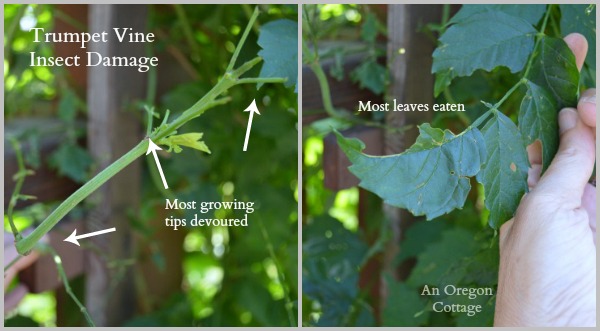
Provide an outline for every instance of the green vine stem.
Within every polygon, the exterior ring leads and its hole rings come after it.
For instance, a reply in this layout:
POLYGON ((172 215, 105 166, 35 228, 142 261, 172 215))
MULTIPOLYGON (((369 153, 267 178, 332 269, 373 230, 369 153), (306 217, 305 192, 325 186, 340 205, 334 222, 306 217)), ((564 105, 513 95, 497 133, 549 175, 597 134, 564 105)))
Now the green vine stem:
POLYGON ((10 227, 16 242, 22 239, 22 236, 14 223, 13 216, 13 212, 18 200, 24 198, 21 194, 21 190, 26 176, 33 174, 33 171, 26 169, 22 152, 21 147, 18 141, 12 136, 9 140, 15 152, 18 168, 18 173, 14 176, 16 183, 8 205, 7 212, 7 216, 9 223, 10 227))
POLYGON ((83 305, 72 290, 68 281, 68 278, 64 269, 61 258, 54 249, 50 246, 46 244, 41 244, 37 246, 37 249, 43 253, 47 253, 51 255, 56 266, 59 276, 68 295, 69 295, 79 308, 81 313, 83 314, 89 326, 94 327, 95 325, 85 306, 83 305))
POLYGON ((146 152, 148 145, 148 141, 144 140, 89 181, 70 196, 55 209, 31 234, 16 242, 16 246, 18 253, 24 255, 28 254, 37 242, 48 232, 69 212, 84 199, 92 193, 108 180, 114 176, 124 168, 146 152))
MULTIPOLYGON (((33 173, 27 169, 26 169, 20 144, 15 137, 10 137, 9 139, 15 151, 18 166, 17 181, 15 185, 7 211, 7 217, 16 241, 21 240, 21 235, 16 227, 14 223, 13 216, 14 208, 18 200, 24 198, 20 193, 24 181, 26 176, 33 173)), ((35 247, 39 252, 51 254, 56 265, 59 276, 68 294, 79 307, 87 322, 91 326, 95 326, 85 307, 78 299, 71 289, 69 282, 63 267, 62 262, 60 257, 53 248, 46 244, 38 243, 35 247)), ((20 255, 3 268, 5 271, 14 265, 23 255, 20 255)))
POLYGON ((279 282, 283 289, 285 301, 285 309, 287 313, 289 322, 291 327, 296 327, 296 319, 293 312, 293 303, 290 296, 290 291, 285 282, 285 277, 282 266, 280 262, 275 253, 275 250, 271 241, 268 233, 261 219, 259 217, 258 222, 263 238, 266 243, 267 249, 271 258, 272 259, 277 271, 277 277, 279 282))
MULTIPOLYGON (((207 110, 216 106, 224 104, 230 101, 230 97, 218 98, 225 92, 233 86, 250 82, 240 77, 261 62, 263 58, 257 57, 248 61, 237 68, 233 69, 235 62, 253 24, 259 14, 257 6, 238 44, 225 73, 210 91, 177 118, 168 124, 159 126, 155 131, 139 143, 124 155, 99 173, 70 196, 63 202, 28 236, 16 241, 16 247, 19 254, 25 255, 29 253, 36 243, 60 221, 66 214, 103 184, 138 158, 146 153, 149 144, 148 139, 152 139, 155 143, 160 144, 162 139, 176 132, 176 130, 191 120, 201 115, 207 110)), ((252 82, 258 83, 284 82, 284 78, 252 78, 252 82)))

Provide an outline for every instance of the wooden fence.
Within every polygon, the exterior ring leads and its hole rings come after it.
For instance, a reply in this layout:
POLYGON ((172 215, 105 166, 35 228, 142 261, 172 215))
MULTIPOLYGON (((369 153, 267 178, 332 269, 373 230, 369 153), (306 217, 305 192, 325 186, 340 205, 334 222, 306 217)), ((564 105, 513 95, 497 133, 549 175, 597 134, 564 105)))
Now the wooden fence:
MULTIPOLYGON (((441 22, 442 5, 396 5, 387 5, 386 15, 388 34, 386 64, 390 73, 390 83, 384 100, 345 80, 341 82, 329 77, 333 103, 336 108, 343 108, 355 111, 358 107, 358 102, 371 100, 374 104, 397 99, 399 103, 433 103, 433 77, 431 73, 432 55, 435 45, 422 31, 425 24, 441 22)), ((385 270, 400 279, 407 276, 411 266, 405 265, 399 268, 394 267, 392 261, 398 253, 398 247, 405 229, 414 222, 414 217, 407 212, 384 204, 384 213, 391 222, 393 237, 384 253, 373 256, 361 270, 359 286, 370 294, 376 317, 379 321, 386 292, 382 279, 382 274, 385 270)), ((346 137, 355 137, 361 139, 366 145, 365 153, 376 155, 398 154, 414 142, 418 133, 415 125, 431 121, 431 112, 386 112, 384 121, 387 126, 395 127, 412 126, 413 128, 402 133, 393 133, 379 128, 363 126, 356 126, 342 132, 346 137)), ((337 191, 357 186, 359 180, 348 171, 349 161, 339 147, 334 136, 330 134, 324 138, 323 160, 325 187, 333 191, 337 191)), ((312 115, 303 117, 303 125, 306 126, 318 119, 326 117, 324 113, 317 115, 311 110, 323 109, 318 82, 306 65, 303 69, 303 111, 312 115)), ((371 207, 367 203, 367 192, 359 188, 359 203, 358 212, 359 228, 366 230, 371 207)), ((360 62, 360 58, 350 57, 344 66, 345 72, 353 69, 360 62)), ((326 61, 322 63, 327 73, 332 63, 326 61)), ((376 239, 375 235, 367 238, 372 245, 376 239)))

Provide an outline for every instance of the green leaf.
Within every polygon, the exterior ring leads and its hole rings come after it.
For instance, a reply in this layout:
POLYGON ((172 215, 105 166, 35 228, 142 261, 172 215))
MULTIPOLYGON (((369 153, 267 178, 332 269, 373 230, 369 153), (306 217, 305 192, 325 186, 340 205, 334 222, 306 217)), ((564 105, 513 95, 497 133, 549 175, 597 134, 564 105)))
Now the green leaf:
POLYGON ((159 143, 165 145, 169 146, 169 151, 170 153, 173 149, 175 153, 180 153, 183 149, 179 146, 184 146, 196 149, 210 154, 211 152, 205 143, 201 139, 204 133, 185 133, 187 134, 174 135, 161 139, 159 143))
POLYGON ((77 111, 77 98, 73 91, 66 89, 63 94, 60 100, 58 107, 58 114, 61 119, 66 122, 72 122, 75 118, 77 111))
POLYGON ((434 91, 434 96, 436 97, 440 95, 451 83, 453 76, 452 70, 448 69, 437 73, 435 76, 434 91))
POLYGON ((344 66, 344 58, 345 52, 343 48, 337 48, 333 51, 334 61, 334 62, 330 69, 329 74, 334 78, 339 81, 343 81, 345 74, 343 64, 344 66))
POLYGON ((424 285, 435 286, 441 286, 444 275, 451 271, 455 271, 451 268, 466 257, 471 257, 477 252, 478 244, 474 238, 473 232, 467 230, 459 227, 453 226, 441 234, 441 239, 434 243, 429 244, 425 250, 417 256, 417 263, 412 270, 410 275, 406 282, 409 286, 416 288, 424 285))
POLYGON ((386 84, 388 72, 385 67, 381 65, 374 60, 368 60, 356 68, 352 71, 351 76, 354 81, 359 83, 360 88, 366 88, 376 94, 381 94, 385 89, 386 84))
POLYGON ((50 165, 56 169, 60 175, 63 175, 79 183, 84 183, 88 178, 89 171, 93 161, 91 157, 87 151, 77 145, 69 143, 61 145, 51 156, 49 161, 50 165))
POLYGON ((362 26, 361 31, 361 38, 365 41, 370 42, 374 42, 377 36, 378 31, 377 30, 377 20, 376 16, 372 13, 368 13, 362 26))
POLYGON ((523 69, 533 48, 536 31, 530 23, 520 18, 496 11, 489 11, 470 16, 451 26, 440 38, 441 45, 434 50, 432 73, 451 71, 451 78, 458 76, 468 76, 478 69, 489 71, 499 66, 507 66, 511 72, 517 72, 523 69))
POLYGON ((358 283, 360 266, 368 250, 368 246, 359 238, 358 234, 349 231, 338 221, 329 216, 315 217, 303 230, 302 259, 302 271, 303 295, 319 303, 323 312, 318 321, 318 326, 339 326, 348 323, 347 316, 352 314, 353 306, 359 294, 358 283))
POLYGON ((405 283, 396 281, 391 275, 385 273, 384 277, 387 290, 386 302, 383 310, 382 317, 383 326, 419 326, 423 325, 427 322, 429 313, 428 311, 418 314, 425 308, 425 304, 422 300, 418 289, 409 287, 405 283))
POLYGON ((432 128, 427 123, 419 127, 421 136, 413 147, 401 154, 381 157, 363 154, 364 144, 357 139, 346 139, 339 132, 335 131, 338 139, 338 143, 353 165, 348 169, 360 179, 360 186, 380 196, 388 204, 407 209, 415 215, 425 215, 429 220, 463 206, 470 188, 469 177, 475 176, 479 171, 486 154, 482 133, 474 127, 456 136, 450 132, 432 128))
POLYGON ((556 153, 558 146, 558 106, 554 98, 550 92, 532 82, 528 81, 526 85, 527 87, 527 92, 521 103, 518 122, 520 131, 527 145, 532 143, 537 140, 540 140, 542 144, 542 150, 543 170, 545 171, 556 153))
POLYGON ((565 42, 561 39, 544 36, 541 40, 539 48, 540 50, 533 63, 530 74, 528 78, 537 85, 550 91, 556 100, 558 105, 557 111, 564 107, 576 106, 578 97, 579 72, 577 68, 574 55, 565 42))
MULTIPOLYGON (((258 40, 258 45, 263 49, 258 53, 264 60, 259 77, 263 78, 274 77, 282 77, 286 78, 285 87, 294 87, 297 93, 298 59, 298 26, 296 22, 286 19, 280 19, 268 23, 262 26, 258 40)), ((259 89, 263 84, 258 84, 259 89)))
POLYGON ((486 5, 463 5, 459 11, 454 15, 450 21, 450 23, 459 23, 467 19, 471 16, 480 13, 494 11, 498 11, 513 16, 518 17, 528 22, 533 25, 537 24, 545 12, 546 8, 546 5, 516 5, 512 4, 508 5, 498 4, 490 4, 486 5))
POLYGON ((571 4, 560 4, 561 14, 561 19, 560 21, 561 31, 564 36, 574 32, 582 34, 588 40, 588 51, 585 62, 590 68, 595 70, 596 66, 596 13, 595 6, 591 7, 590 5, 582 4, 577 5, 571 4))
POLYGON ((486 161, 482 170, 477 176, 477 180, 484 185, 485 193, 485 205, 490 212, 489 223, 492 228, 497 229, 506 221, 512 217, 519 203, 522 196, 527 190, 527 177, 529 165, 525 144, 515 124, 508 117, 496 110, 493 118, 489 120, 481 131, 485 140, 486 148, 488 152, 486 161))

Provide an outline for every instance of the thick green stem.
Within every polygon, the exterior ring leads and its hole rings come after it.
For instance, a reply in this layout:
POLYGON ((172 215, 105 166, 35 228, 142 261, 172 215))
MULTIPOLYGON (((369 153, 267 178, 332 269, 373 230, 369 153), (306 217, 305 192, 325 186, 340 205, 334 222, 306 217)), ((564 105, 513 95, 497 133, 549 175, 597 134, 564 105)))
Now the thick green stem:
POLYGON ((29 253, 36 243, 48 232, 70 211, 78 204, 97 189, 109 179, 146 152, 148 147, 148 140, 143 140, 131 150, 109 166, 97 175, 71 195, 52 212, 32 233, 16 243, 16 247, 19 254, 25 255, 29 253))
POLYGON ((169 124, 164 128, 152 134, 150 138, 154 140, 158 143, 159 140, 166 137, 176 131, 177 129, 190 120, 201 115, 206 110, 215 106, 228 102, 231 98, 225 98, 217 99, 220 95, 239 82, 239 77, 241 76, 257 64, 262 61, 262 57, 257 57, 243 64, 243 65, 231 72, 227 72, 211 90, 197 102, 184 112, 176 119, 169 124))
MULTIPOLYGON (((211 90, 176 119, 165 126, 160 126, 156 131, 149 135, 156 143, 173 133, 184 124, 204 113, 207 109, 230 102, 230 97, 218 98, 230 88, 239 84, 249 83, 253 81, 267 83, 285 81, 281 78, 239 78, 263 60, 260 56, 246 62, 236 69, 232 69, 251 28, 258 15, 258 8, 253 14, 232 58, 229 63, 227 72, 211 90)), ((93 178, 70 196, 62 203, 28 236, 16 242, 16 248, 20 255, 27 255, 40 239, 48 232, 68 213, 78 204, 91 194, 103 184, 147 151, 149 140, 145 139, 93 178)))
POLYGON ((272 78, 247 78, 239 79, 236 84, 237 85, 244 84, 248 84, 269 83, 285 83, 287 80, 287 78, 283 78, 276 77, 272 78))

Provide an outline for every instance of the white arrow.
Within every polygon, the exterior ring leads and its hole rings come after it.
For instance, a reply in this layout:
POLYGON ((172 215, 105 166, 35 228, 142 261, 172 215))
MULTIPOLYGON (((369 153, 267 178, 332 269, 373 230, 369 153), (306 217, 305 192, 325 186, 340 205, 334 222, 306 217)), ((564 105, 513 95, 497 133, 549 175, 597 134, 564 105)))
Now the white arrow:
POLYGON ((146 155, 150 154, 152 152, 157 165, 158 170, 160 174, 163 184, 165 189, 168 189, 168 185, 164 175, 157 155, 156 150, 163 150, 159 147, 149 139, 149 143, 148 148, 146 155))
POLYGON ((256 105, 255 100, 253 100, 251 104, 243 111, 246 112, 250 112, 246 133, 243 149, 243 151, 246 151, 250 134, 251 126, 254 113, 260 114, 256 105))
POLYGON ((88 234, 76 235, 76 228, 70 236, 63 240, 69 242, 70 242, 79 246, 81 246, 80 245, 77 239, 80 239, 95 236, 102 234, 116 231, 116 228, 112 228, 98 231, 89 233, 88 234))

